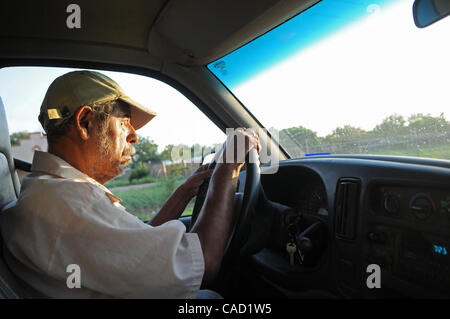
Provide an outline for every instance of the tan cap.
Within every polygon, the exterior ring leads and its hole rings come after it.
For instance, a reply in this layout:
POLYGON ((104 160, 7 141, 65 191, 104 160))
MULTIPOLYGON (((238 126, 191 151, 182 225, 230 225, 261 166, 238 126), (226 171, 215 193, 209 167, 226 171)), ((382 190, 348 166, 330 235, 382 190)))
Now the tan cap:
POLYGON ((156 116, 156 113, 136 102, 126 95, 117 83, 108 77, 101 73, 93 71, 74 71, 65 74, 55 79, 49 87, 42 103, 39 118, 44 130, 47 130, 47 125, 51 120, 57 126, 75 113, 77 109, 85 105, 91 106, 114 100, 122 100, 130 106, 131 118, 131 123, 136 130, 143 126, 156 116))

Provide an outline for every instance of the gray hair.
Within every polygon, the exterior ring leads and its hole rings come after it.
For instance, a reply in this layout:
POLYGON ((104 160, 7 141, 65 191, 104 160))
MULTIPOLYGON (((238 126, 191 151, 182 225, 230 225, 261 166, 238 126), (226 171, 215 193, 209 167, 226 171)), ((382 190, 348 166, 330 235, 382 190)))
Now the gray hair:
MULTIPOLYGON (((47 139, 49 147, 54 144, 57 140, 66 135, 71 125, 75 124, 74 123, 75 113, 72 116, 64 120, 61 124, 56 126, 50 121, 46 127, 46 131, 47 139)), ((92 108, 96 117, 99 121, 102 127, 103 127, 110 115, 114 112, 115 108, 118 104, 118 100, 112 100, 101 104, 91 105, 92 108)))

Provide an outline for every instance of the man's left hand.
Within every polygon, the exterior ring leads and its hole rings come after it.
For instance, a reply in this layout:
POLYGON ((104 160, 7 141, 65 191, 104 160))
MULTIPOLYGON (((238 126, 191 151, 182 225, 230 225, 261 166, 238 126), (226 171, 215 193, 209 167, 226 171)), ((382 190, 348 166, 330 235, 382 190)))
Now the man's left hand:
POLYGON ((201 185, 205 179, 211 177, 212 174, 214 170, 212 169, 208 169, 208 164, 200 166, 180 187, 182 187, 190 198, 194 197, 198 192, 198 190, 201 185))

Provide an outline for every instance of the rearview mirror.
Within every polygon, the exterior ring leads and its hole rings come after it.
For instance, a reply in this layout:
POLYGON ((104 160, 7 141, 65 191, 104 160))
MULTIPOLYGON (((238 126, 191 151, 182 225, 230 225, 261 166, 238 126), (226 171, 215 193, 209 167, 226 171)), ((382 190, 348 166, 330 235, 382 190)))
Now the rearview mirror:
POLYGON ((415 0, 413 7, 413 14, 415 25, 420 28, 427 27, 435 22, 440 20, 450 14, 450 0, 415 0))

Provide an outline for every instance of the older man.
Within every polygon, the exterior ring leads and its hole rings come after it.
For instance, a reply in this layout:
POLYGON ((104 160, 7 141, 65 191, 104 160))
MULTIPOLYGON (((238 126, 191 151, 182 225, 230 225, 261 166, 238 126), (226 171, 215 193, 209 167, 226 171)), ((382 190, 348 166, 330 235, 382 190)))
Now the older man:
MULTIPOLYGON (((65 298, 195 298, 202 282, 207 283, 214 279, 219 270, 225 245, 230 231, 232 203, 238 174, 243 163, 219 163, 213 171, 200 169, 174 192, 157 215, 147 225, 127 212, 118 199, 103 184, 121 173, 129 162, 134 151, 133 143, 138 141, 137 130, 157 115, 129 98, 113 80, 98 72, 78 71, 68 73, 56 79, 50 86, 42 104, 39 119, 47 134, 49 146, 48 152, 35 152, 31 173, 25 177, 17 204, 2 214, 2 234, 6 247, 4 252, 8 264, 17 275, 34 288, 48 297, 65 298), (178 218, 203 181, 206 177, 211 177, 207 198, 192 231, 188 233, 178 218), (71 272, 78 270, 79 281, 71 284, 71 272)), ((242 129, 239 133, 247 140, 245 152, 259 145, 258 138, 242 129)), ((224 152, 237 152, 233 149, 224 152)))

